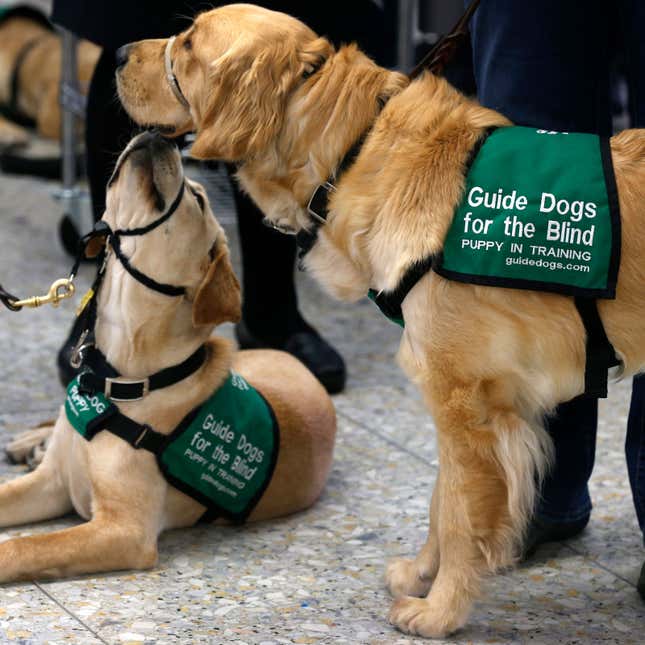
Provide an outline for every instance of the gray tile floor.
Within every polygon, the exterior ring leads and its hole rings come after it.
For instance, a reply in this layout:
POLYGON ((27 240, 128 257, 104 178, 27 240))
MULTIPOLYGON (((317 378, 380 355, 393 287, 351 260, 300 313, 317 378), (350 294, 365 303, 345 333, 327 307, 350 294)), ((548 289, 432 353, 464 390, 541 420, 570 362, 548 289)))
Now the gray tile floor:
MULTIPOLYGON (((393 361, 399 331, 377 314, 368 301, 352 306, 330 302, 306 276, 297 276, 305 315, 344 353, 350 369, 347 392, 335 398, 340 423, 334 468, 323 497, 310 511, 283 520, 238 528, 201 527, 168 533, 161 538, 159 565, 150 572, 104 575, 61 582, 12 585, 0 588, 0 643, 417 643, 390 628, 384 619, 390 602, 383 583, 384 561, 392 556, 413 554, 425 536, 428 498, 437 471, 434 426, 413 389, 393 361)), ((629 492, 622 450, 630 384, 615 385, 608 401, 602 402, 597 464, 592 483, 595 511, 589 528, 580 539, 543 548, 528 566, 495 578, 476 610, 468 627, 448 642, 479 643, 643 643, 645 609, 634 587, 645 552, 641 545, 629 492)), ((17 431, 54 416, 63 396, 54 370, 54 356, 72 319, 73 305, 12 315, 0 310, 0 443, 4 443, 17 431)), ((33 179, 0 177, 0 282, 22 293, 37 293, 70 267, 55 237, 60 213, 49 197, 53 186, 33 179)), ((211 175, 207 180, 215 209, 237 247, 230 196, 211 175)), ((46 525, 22 527, 0 534, 0 538, 73 524, 77 519, 67 518, 46 525)), ((23 469, 0 462, 0 482, 22 474, 23 469)))

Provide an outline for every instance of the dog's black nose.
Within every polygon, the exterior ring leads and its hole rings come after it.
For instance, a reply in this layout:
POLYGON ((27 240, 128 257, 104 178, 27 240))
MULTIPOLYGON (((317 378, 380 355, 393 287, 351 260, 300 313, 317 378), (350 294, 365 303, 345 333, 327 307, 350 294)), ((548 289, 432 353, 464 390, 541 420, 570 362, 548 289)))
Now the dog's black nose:
POLYGON ((123 67, 128 61, 130 46, 131 45, 127 44, 117 49, 115 56, 116 58, 117 69, 123 67))

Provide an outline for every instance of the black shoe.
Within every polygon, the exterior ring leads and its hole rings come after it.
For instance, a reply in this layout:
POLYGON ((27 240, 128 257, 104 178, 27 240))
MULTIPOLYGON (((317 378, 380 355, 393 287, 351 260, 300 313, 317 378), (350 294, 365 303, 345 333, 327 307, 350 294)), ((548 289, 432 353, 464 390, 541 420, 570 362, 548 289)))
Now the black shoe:
POLYGON ((252 334, 243 321, 235 326, 236 336, 241 349, 261 349, 266 348, 282 350, 291 354, 297 358, 314 374, 329 393, 334 394, 341 392, 345 388, 346 374, 345 363, 337 351, 313 330, 299 331, 288 337, 284 343, 278 344, 266 342, 252 334))
POLYGON ((637 585, 637 590, 641 598, 645 603, 645 562, 642 567, 637 585))
POLYGON ((534 518, 531 522, 527 531, 524 542, 522 551, 521 560, 524 561, 532 557, 535 553, 540 545, 551 542, 561 541, 572 538, 582 532, 590 519, 588 517, 572 522, 554 523, 550 523, 534 518))

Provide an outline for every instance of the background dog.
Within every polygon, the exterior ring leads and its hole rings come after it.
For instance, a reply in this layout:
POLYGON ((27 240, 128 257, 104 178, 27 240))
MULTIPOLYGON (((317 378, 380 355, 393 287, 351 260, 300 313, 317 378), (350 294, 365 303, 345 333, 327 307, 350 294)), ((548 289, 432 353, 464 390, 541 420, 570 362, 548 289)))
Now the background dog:
MULTIPOLYGON (((132 44, 123 53, 123 65, 117 75, 120 99, 132 117, 140 123, 160 125, 169 135, 196 130, 193 156, 238 163, 240 181, 273 224, 295 233, 312 226, 307 206, 316 188, 334 174, 341 159, 368 128, 372 128, 353 165, 343 175, 331 197, 328 218, 305 265, 334 296, 351 301, 363 297, 370 287, 378 292, 394 290, 411 264, 439 253, 464 189, 464 174, 470 152, 488 128, 510 125, 504 116, 465 98, 441 79, 427 73, 412 83, 403 75, 378 67, 352 45, 337 50, 294 18, 250 5, 232 5, 202 14, 174 41, 150 40, 132 44), (164 51, 169 57, 178 88, 189 106, 178 99, 164 70, 164 51)), ((440 473, 431 501, 429 538, 416 559, 392 562, 387 571, 388 586, 395 597, 389 620, 403 631, 439 638, 465 624, 483 575, 512 563, 535 498, 536 484, 548 464, 552 445, 541 424, 544 413, 584 392, 585 333, 572 299, 558 295, 468 285, 448 281, 429 271, 414 287, 402 305, 406 325, 398 356, 405 371, 420 388, 438 426, 440 473)), ((645 317, 642 215, 645 192, 645 131, 629 130, 612 138, 611 146, 622 211, 622 260, 616 300, 598 303, 603 324, 628 376, 645 366, 645 317)))
MULTIPOLYGON (((47 24, 45 18, 39 19, 35 10, 21 8, 7 13, 0 18, 0 105, 8 108, 12 97, 12 77, 18 65, 18 79, 15 107, 19 117, 34 121, 38 134, 45 138, 59 140, 61 132, 61 111, 59 97, 61 69, 61 39, 47 24)), ((82 90, 86 92, 101 50, 90 42, 82 40, 78 46, 78 77, 82 90)), ((0 116, 0 145, 28 142, 28 134, 23 128, 4 117, 0 116)))
MULTIPOLYGON (((190 411, 207 399, 226 379, 231 368, 248 380, 271 405, 280 427, 280 448, 272 479, 250 516, 250 520, 266 519, 306 509, 320 496, 332 461, 336 425, 334 409, 323 387, 303 365, 289 355, 274 351, 234 352, 228 340, 210 336, 215 324, 240 317, 240 289, 231 267, 225 234, 212 215, 202 187, 185 179, 178 150, 161 137, 145 134, 133 140, 121 156, 108 195, 106 221, 113 229, 143 227, 160 217, 160 203, 171 204, 184 180, 189 183, 172 218, 150 233, 124 241, 122 249, 135 268, 155 280, 185 285, 186 294, 172 298, 138 283, 111 252, 98 298, 96 342, 108 361, 125 377, 139 378, 184 360, 206 341, 208 357, 197 372, 173 385, 150 393, 141 400, 118 405, 122 413, 168 435, 190 411)), ((153 566, 157 558, 157 536, 166 529, 191 526, 204 514, 204 506, 166 483, 151 452, 136 449, 114 435, 102 431, 89 442, 75 432, 62 410, 42 462, 34 472, 0 486, 0 526, 6 527, 54 518, 74 510, 87 521, 70 529, 0 542, 0 582, 153 566)))

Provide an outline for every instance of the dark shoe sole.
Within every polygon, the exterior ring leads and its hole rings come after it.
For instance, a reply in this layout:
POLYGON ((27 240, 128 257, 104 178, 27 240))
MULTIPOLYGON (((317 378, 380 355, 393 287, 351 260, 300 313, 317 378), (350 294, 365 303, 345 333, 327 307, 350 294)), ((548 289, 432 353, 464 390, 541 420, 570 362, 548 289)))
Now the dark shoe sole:
POLYGON ((235 326, 235 333, 240 349, 275 349, 289 353, 299 360, 313 373, 329 394, 336 394, 342 392, 346 383, 346 371, 342 357, 324 339, 312 332, 299 332, 288 339, 284 344, 280 345, 265 342, 255 336, 250 332, 245 324, 242 322, 235 326), (318 343, 321 352, 325 353, 329 362, 337 362, 338 368, 321 370, 315 363, 315 351, 312 351, 312 347, 305 347, 306 343, 318 343))
POLYGON ((554 524, 544 522, 537 519, 533 519, 530 524, 526 534, 522 551, 521 560, 524 561, 532 557, 540 546, 552 542, 558 542, 573 538, 582 532, 588 523, 589 519, 588 517, 578 521, 554 524))

